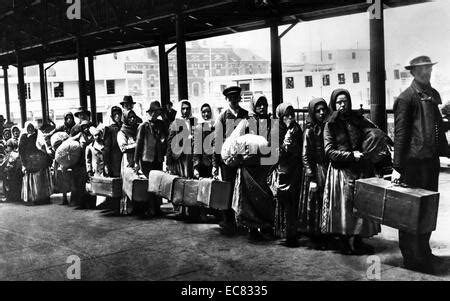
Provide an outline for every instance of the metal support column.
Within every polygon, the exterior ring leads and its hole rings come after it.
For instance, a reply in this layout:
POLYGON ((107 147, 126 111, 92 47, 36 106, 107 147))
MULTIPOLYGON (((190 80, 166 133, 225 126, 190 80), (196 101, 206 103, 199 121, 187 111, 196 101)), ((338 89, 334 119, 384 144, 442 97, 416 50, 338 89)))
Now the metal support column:
POLYGON ((42 61, 39 65, 40 86, 41 98, 42 117, 42 121, 44 126, 49 124, 48 120, 49 112, 47 97, 47 93, 46 88, 47 90, 46 82, 44 64, 42 61))
POLYGON ((96 127, 97 123, 97 113, 96 94, 95 75, 94 62, 94 58, 92 54, 91 53, 88 57, 89 80, 90 90, 90 94, 91 114, 92 116, 91 120, 92 122, 96 127))
POLYGON ((275 117, 277 106, 283 102, 283 85, 282 72, 281 49, 281 44, 278 32, 278 25, 273 25, 270 27, 271 45, 271 70, 272 94, 272 111, 275 117))
POLYGON ((184 99, 188 99, 188 86, 187 73, 186 52, 186 48, 185 39, 184 32, 185 34, 184 21, 184 16, 179 14, 175 17, 176 24, 176 28, 177 62, 177 68, 178 90, 178 96, 179 100, 184 99))
POLYGON ((10 105, 9 86, 8 77, 8 66, 6 65, 3 66, 4 85, 5 103, 6 113, 6 117, 7 123, 10 123, 11 122, 10 105))
POLYGON ((371 6, 371 10, 369 10, 370 21, 370 98, 371 120, 381 129, 386 132, 387 128, 386 101, 386 91, 385 82, 386 78, 385 63, 384 28, 384 23, 383 0, 378 0, 371 6))
POLYGON ((161 103, 162 107, 165 107, 170 100, 170 85, 169 78, 168 61, 168 57, 166 53, 165 46, 165 45, 162 41, 159 45, 159 59, 160 79, 161 103))
POLYGON ((79 99, 80 106, 87 108, 87 103, 86 82, 86 74, 84 49, 82 41, 79 37, 77 41, 78 63, 79 92, 79 96, 80 100, 79 99))
POLYGON ((24 68, 22 60, 20 55, 18 52, 17 56, 17 60, 18 80, 18 95, 20 107, 21 117, 21 122, 23 128, 27 120, 26 101, 26 90, 24 76, 24 68))

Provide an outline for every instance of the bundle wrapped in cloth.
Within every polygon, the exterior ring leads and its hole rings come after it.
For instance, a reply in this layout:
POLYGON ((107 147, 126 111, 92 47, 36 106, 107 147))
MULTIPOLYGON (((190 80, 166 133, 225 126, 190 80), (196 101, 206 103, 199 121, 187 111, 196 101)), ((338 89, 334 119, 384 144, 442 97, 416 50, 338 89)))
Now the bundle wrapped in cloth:
POLYGON ((55 156, 55 161, 61 165, 66 168, 68 168, 72 167, 79 162, 80 159, 82 154, 82 150, 79 142, 70 139, 63 142, 56 151, 55 156))
POLYGON ((65 132, 57 132, 53 134, 50 139, 50 143, 53 149, 58 149, 58 148, 63 142, 69 138, 69 135, 65 132))
POLYGON ((231 166, 236 166, 243 162, 246 158, 252 155, 257 155, 259 150, 264 147, 268 147, 268 141, 264 137, 257 135, 249 134, 244 135, 236 137, 237 136, 230 136, 224 143, 221 152, 221 156, 225 164, 231 166))

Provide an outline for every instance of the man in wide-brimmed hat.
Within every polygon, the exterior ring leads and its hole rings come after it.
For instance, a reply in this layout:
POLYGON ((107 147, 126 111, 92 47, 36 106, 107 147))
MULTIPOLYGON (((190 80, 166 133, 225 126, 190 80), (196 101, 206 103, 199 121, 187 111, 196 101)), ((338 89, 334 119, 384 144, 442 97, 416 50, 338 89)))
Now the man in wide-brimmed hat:
POLYGON ((70 136, 72 137, 77 135, 81 130, 81 123, 84 121, 90 122, 91 112, 84 106, 80 106, 76 112, 75 112, 74 116, 79 119, 79 123, 73 126, 70 132, 70 136))
MULTIPOLYGON (((125 96, 124 95, 123 101, 119 104, 121 104, 123 110, 126 111, 133 110, 136 103, 133 99, 133 97, 129 95, 125 96)), ((143 122, 143 120, 138 116, 136 116, 137 125, 143 122)))
MULTIPOLYGON (((449 156, 448 145, 443 126, 442 118, 438 106, 441 102, 440 94, 430 85, 432 66, 436 64, 427 56, 420 56, 411 60, 405 68, 410 71, 414 78, 412 83, 396 100, 394 104, 395 126, 394 149, 394 169, 391 180, 396 183, 402 182, 410 186, 434 191, 438 191, 439 174, 440 168, 439 156, 449 156)), ((399 244, 404 260, 404 266, 409 269, 430 273, 434 273, 437 263, 441 262, 441 259, 433 255, 429 243, 431 233, 415 234, 399 231, 399 244)))

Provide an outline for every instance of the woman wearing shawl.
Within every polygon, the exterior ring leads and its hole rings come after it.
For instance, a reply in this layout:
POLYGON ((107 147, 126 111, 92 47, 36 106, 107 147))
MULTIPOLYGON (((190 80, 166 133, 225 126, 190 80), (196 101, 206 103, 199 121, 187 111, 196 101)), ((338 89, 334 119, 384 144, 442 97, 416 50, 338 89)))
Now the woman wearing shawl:
POLYGON ((7 141, 6 146, 6 155, 3 162, 1 162, 0 171, 3 175, 3 187, 6 199, 6 201, 11 202, 19 202, 21 198, 21 191, 23 178, 21 161, 18 152, 17 153, 18 143, 12 138, 7 141))
POLYGON ((3 140, 5 147, 7 142, 12 137, 11 128, 5 128, 3 131, 3 140))
POLYGON ((193 174, 196 179, 201 177, 206 178, 212 177, 212 168, 213 146, 212 144, 213 140, 214 126, 215 120, 213 119, 211 106, 207 103, 202 105, 200 110, 202 118, 197 126, 195 130, 197 135, 194 135, 194 146, 193 166, 194 170, 193 174), (201 140, 197 141, 195 140, 198 136, 201 140))
MULTIPOLYGON (((272 192, 267 182, 267 178, 272 170, 272 165, 261 165, 261 158, 270 154, 265 155, 257 154, 246 160, 245 165, 241 165, 238 170, 234 188, 232 207, 235 212, 237 225, 248 229, 249 236, 249 240, 254 241, 266 240, 268 238, 263 234, 273 235, 275 205, 272 192)), ((270 142, 271 128, 271 121, 268 114, 268 102, 266 97, 262 96, 257 99, 252 99, 251 106, 251 111, 248 119, 240 122, 246 123, 244 131, 254 135, 261 135, 270 142)))
POLYGON ((276 200, 275 219, 275 235, 281 237, 286 237, 285 245, 288 247, 298 247, 297 234, 297 222, 299 195, 299 191, 301 180, 301 162, 302 140, 302 131, 295 119, 295 113, 292 105, 283 103, 276 108, 277 119, 279 119, 279 158, 278 163, 271 176, 271 188, 276 200))
POLYGON ((73 137, 68 138, 79 142, 82 151, 81 156, 79 161, 76 165, 72 167, 72 190, 70 204, 80 206, 81 209, 88 209, 96 206, 93 204, 95 198, 89 194, 86 190, 86 183, 88 182, 89 178, 86 167, 86 150, 87 146, 93 142, 93 137, 90 132, 90 121, 82 120, 79 125, 80 132, 73 137))
POLYGON ((12 134, 12 138, 16 143, 16 149, 15 149, 17 152, 19 141, 19 140, 21 132, 20 128, 16 125, 12 126, 11 130, 12 134))
POLYGON ((38 136, 38 131, 35 125, 31 122, 25 122, 24 132, 21 136, 19 142, 19 155, 22 162, 24 173, 22 189, 22 200, 29 204, 41 204, 50 203, 50 196, 53 190, 50 172, 51 159, 44 149, 38 149, 36 143, 38 136))
POLYGON ((371 253, 373 249, 362 242, 362 237, 370 237, 380 232, 380 227, 377 223, 353 215, 353 203, 355 183, 357 179, 374 176, 373 167, 369 161, 364 158, 362 153, 363 129, 372 128, 376 126, 358 113, 351 110, 352 103, 349 91, 342 89, 337 89, 332 93, 329 107, 333 112, 324 129, 324 142, 325 152, 330 161, 330 165, 327 174, 324 193, 322 219, 321 223, 322 233, 340 235, 341 239, 341 253, 347 254, 371 253))
POLYGON ((303 183, 301 187, 299 214, 300 232, 307 234, 316 245, 317 249, 324 249, 327 247, 325 238, 321 234, 321 226, 320 222, 322 212, 323 194, 328 166, 328 160, 325 156, 323 137, 325 121, 329 114, 329 109, 325 100, 321 98, 317 98, 310 101, 308 108, 309 113, 307 120, 306 128, 304 132, 302 157, 303 169, 303 183))
MULTIPOLYGON (((180 112, 181 116, 178 116, 170 126, 167 151, 167 167, 170 172, 185 178, 193 178, 193 141, 195 125, 197 124, 197 118, 192 117, 192 111, 190 102, 182 99, 180 112)), ((187 215, 191 219, 197 219, 199 216, 199 208, 195 207, 191 207, 187 208, 183 206, 180 207, 174 206, 175 211, 179 211, 177 218, 183 218, 187 215)))
POLYGON ((122 127, 122 109, 116 105, 111 108, 111 113, 110 115, 112 122, 110 125, 105 128, 104 141, 104 150, 105 172, 107 176, 112 177, 121 177, 121 170, 122 152, 117 142, 117 135, 122 127))
POLYGON ((122 126, 120 130, 117 135, 117 141, 119 148, 123 154, 121 164, 121 176, 123 180, 123 196, 121 201, 124 212, 132 212, 131 203, 132 201, 125 191, 126 179, 131 179, 135 174, 134 165, 135 167, 134 157, 135 153, 136 143, 137 130, 138 126, 135 112, 133 110, 123 111, 122 120, 122 126))

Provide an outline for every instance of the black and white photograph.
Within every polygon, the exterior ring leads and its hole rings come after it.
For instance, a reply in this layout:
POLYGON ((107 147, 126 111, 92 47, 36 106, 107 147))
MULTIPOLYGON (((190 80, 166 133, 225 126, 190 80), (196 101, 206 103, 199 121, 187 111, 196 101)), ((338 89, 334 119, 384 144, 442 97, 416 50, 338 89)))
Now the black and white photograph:
POLYGON ((167 296, 212 299, 242 296, 275 296, 275 284, 326 281, 339 282, 450 281, 450 1, 440 0, 95 0, 0 0, 0 281, 103 282, 117 281, 165 283, 167 296))

